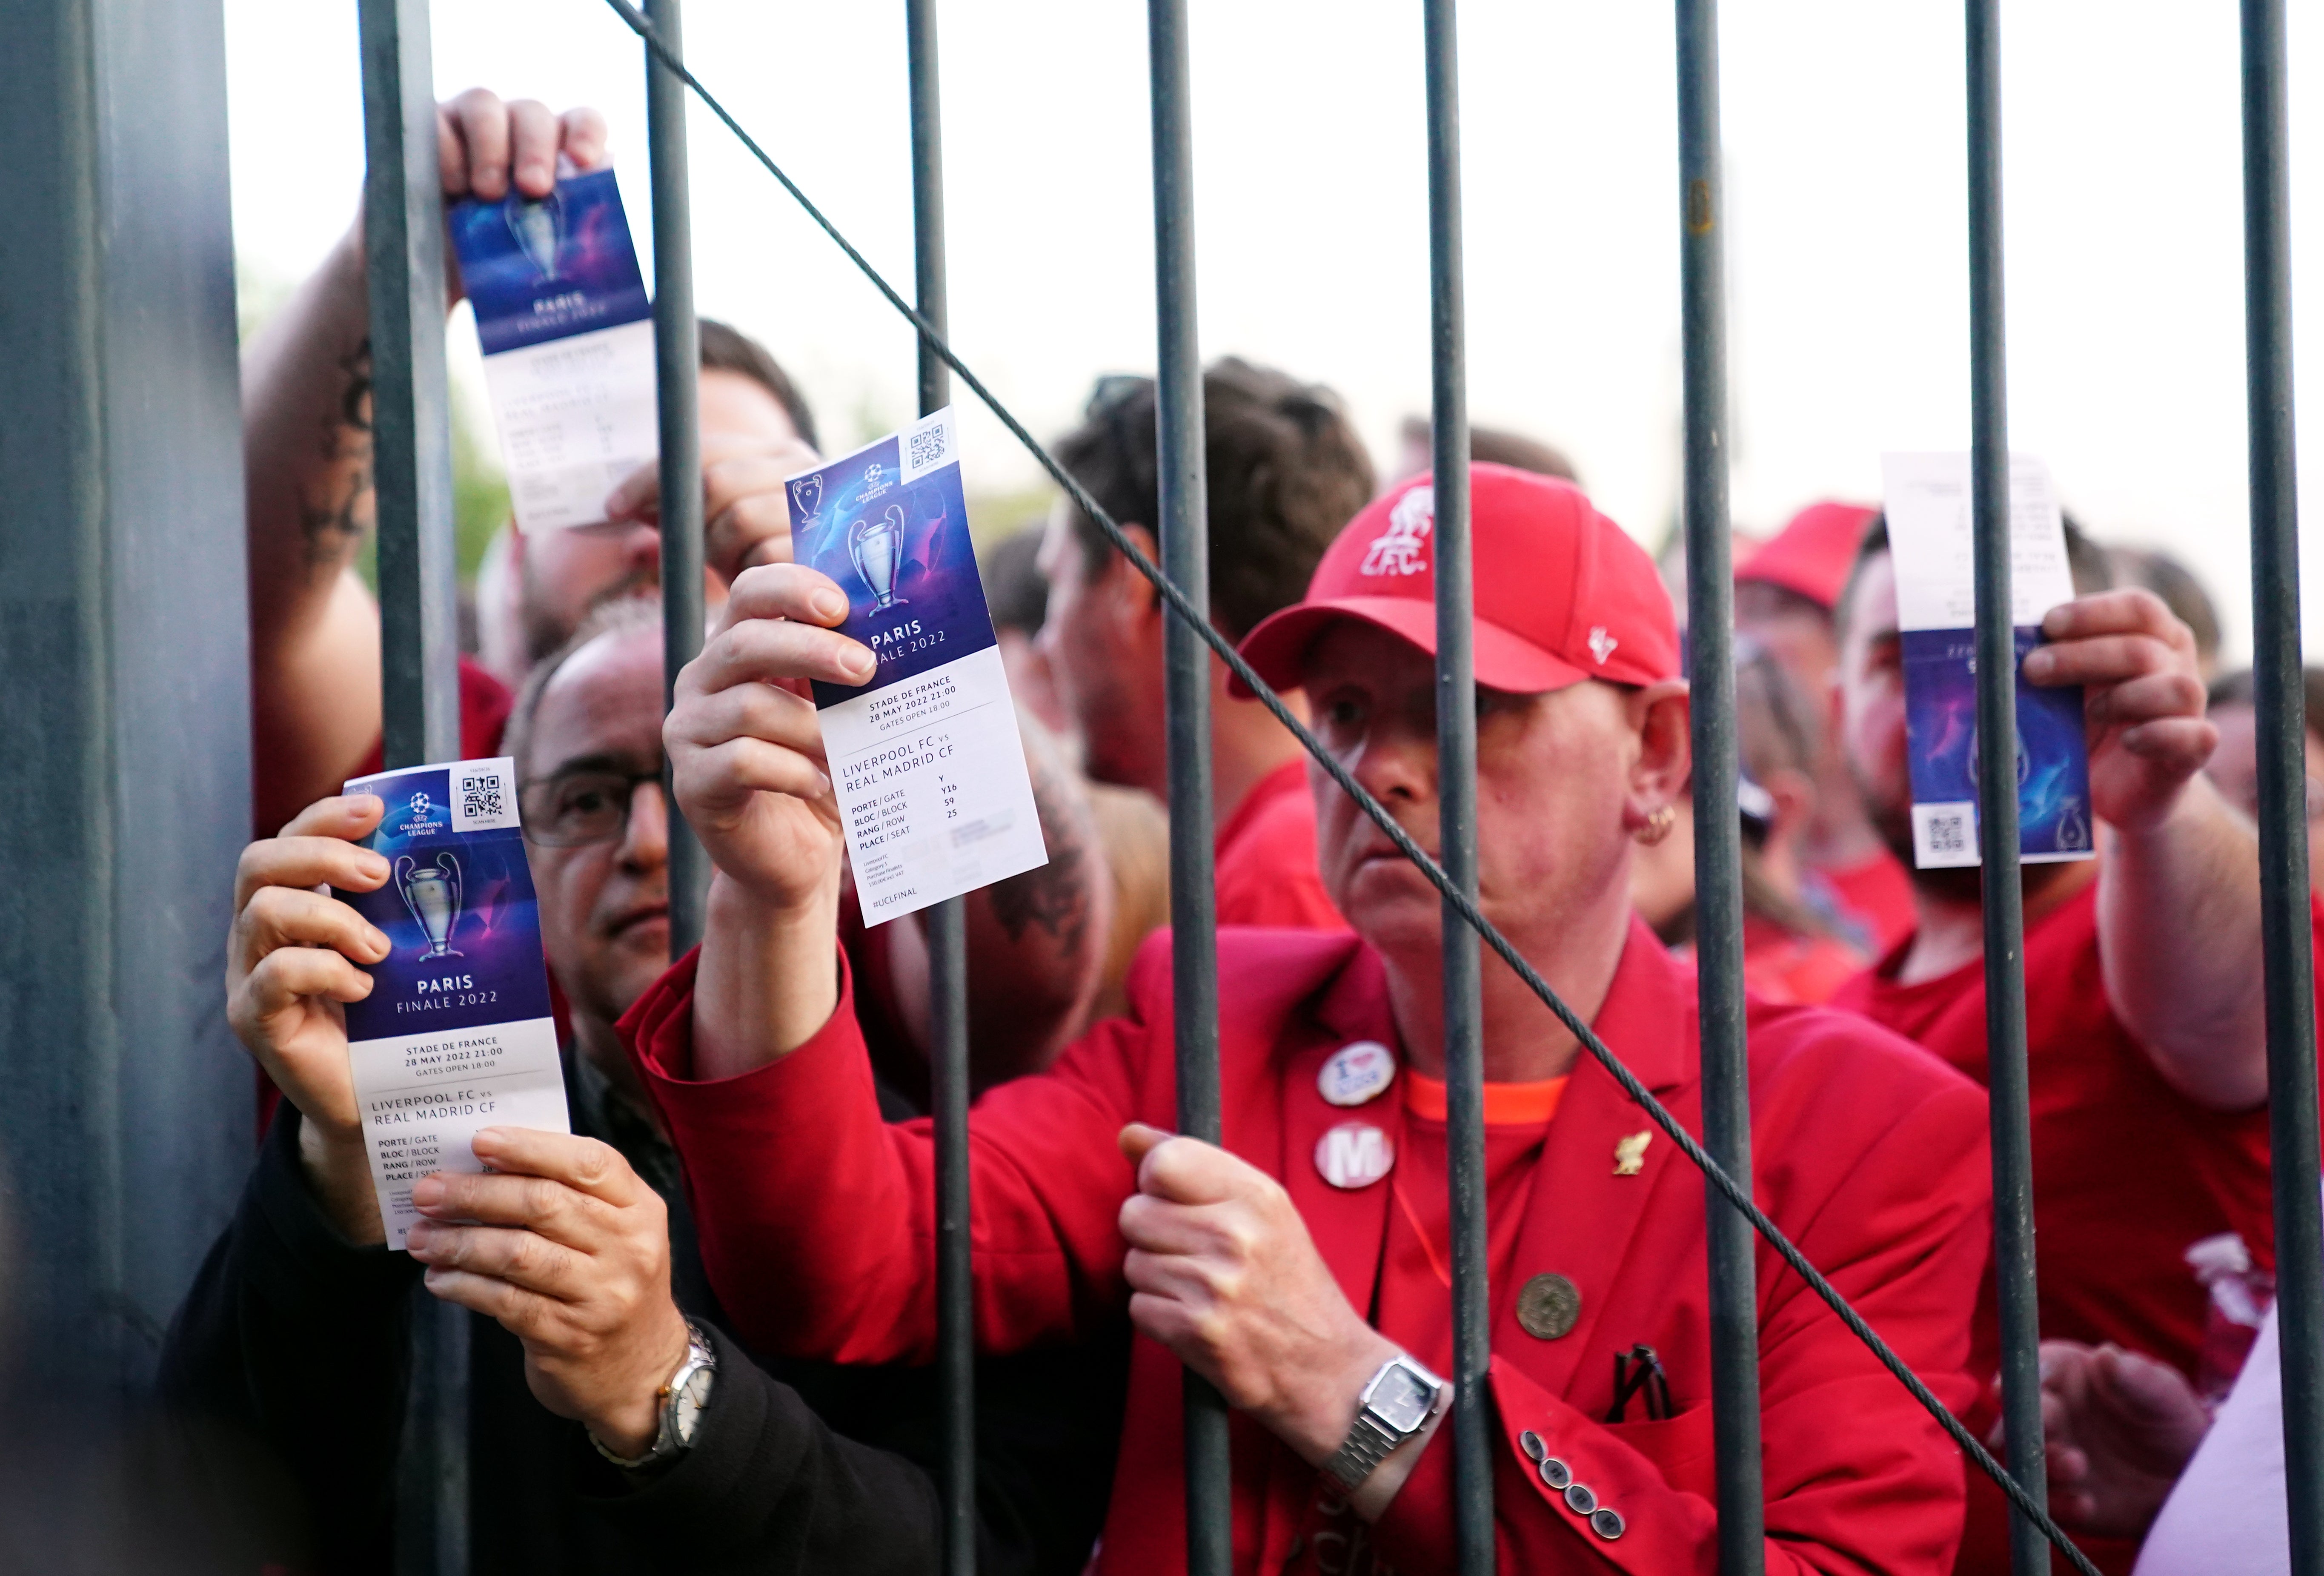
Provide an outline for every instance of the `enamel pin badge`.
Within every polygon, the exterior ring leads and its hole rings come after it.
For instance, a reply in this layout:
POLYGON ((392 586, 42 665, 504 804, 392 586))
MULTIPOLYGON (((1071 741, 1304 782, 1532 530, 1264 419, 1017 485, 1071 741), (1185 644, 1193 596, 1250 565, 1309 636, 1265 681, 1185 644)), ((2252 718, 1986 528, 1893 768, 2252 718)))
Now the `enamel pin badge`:
POLYGON ((1395 1057, 1386 1046, 1375 1041, 1360 1040, 1346 1045, 1326 1060, 1318 1074, 1318 1090, 1326 1102, 1338 1107, 1356 1107, 1375 1099, 1392 1084, 1397 1072, 1395 1057))
POLYGON ((1655 1135, 1651 1129, 1618 1138, 1615 1147, 1612 1174, 1617 1176, 1634 1176, 1641 1174, 1646 1151, 1655 1135))

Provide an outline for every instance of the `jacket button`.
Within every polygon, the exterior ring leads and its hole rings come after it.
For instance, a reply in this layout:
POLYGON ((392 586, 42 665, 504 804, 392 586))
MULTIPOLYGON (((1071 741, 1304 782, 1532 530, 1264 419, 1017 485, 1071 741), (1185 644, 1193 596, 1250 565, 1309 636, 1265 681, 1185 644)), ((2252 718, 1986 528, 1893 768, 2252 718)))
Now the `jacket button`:
POLYGON ((1591 1515, 1590 1523, 1592 1531, 1602 1539, 1609 1541, 1618 1539, 1626 1529, 1625 1520, 1619 1514, 1609 1507, 1600 1507, 1591 1515))
POLYGON ((1520 1433, 1518 1442, 1521 1449, 1527 1457, 1537 1463, 1545 1460, 1547 1454, 1545 1443, 1536 1431, 1526 1430, 1520 1433))
POLYGON ((1545 1457, 1539 1462, 1539 1473, 1545 1484, 1553 1490, 1564 1490, 1574 1481, 1570 1469, 1562 1460, 1553 1457, 1545 1457))
POLYGON ((1587 1486, 1573 1481, 1564 1488, 1563 1497, 1568 1507, 1578 1515, 1589 1516, 1599 1507, 1593 1492, 1587 1486))

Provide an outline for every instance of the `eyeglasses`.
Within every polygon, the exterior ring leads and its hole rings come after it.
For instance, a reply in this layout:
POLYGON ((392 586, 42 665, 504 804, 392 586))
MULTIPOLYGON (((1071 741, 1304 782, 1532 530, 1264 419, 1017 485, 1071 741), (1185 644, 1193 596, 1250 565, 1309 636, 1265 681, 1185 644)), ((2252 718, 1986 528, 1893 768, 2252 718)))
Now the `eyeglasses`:
POLYGON ((535 845, 556 848, 576 847, 621 838, 628 825, 634 795, 641 784, 661 788, 660 768, 650 772, 627 773, 608 770, 582 770, 561 773, 526 786, 520 794, 525 838, 535 845))

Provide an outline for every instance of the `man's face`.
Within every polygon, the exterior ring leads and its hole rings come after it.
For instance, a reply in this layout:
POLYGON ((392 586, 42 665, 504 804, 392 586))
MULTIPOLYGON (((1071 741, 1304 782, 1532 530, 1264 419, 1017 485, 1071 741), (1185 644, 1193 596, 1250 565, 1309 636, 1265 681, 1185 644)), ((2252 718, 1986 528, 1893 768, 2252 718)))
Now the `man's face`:
POLYGON ((1136 574, 1123 558, 1109 552, 1102 569, 1093 572, 1071 503, 1061 500, 1050 514, 1038 563, 1049 586, 1044 623, 1038 638, 1058 696, 1084 744, 1085 770, 1098 781, 1158 789, 1164 758, 1161 742, 1162 676, 1157 655, 1139 640, 1153 621, 1139 616, 1150 596, 1141 582, 1131 587, 1120 577, 1136 574))
POLYGON ((1913 864, 1905 694, 1893 557, 1882 552, 1866 560, 1858 575, 1840 642, 1840 742, 1872 824, 1887 844, 1909 867, 1913 864))
POLYGON ((1775 659, 1806 696, 1826 696, 1840 656, 1831 618, 1804 598, 1763 584, 1746 582, 1734 587, 1734 613, 1738 632, 1751 637, 1775 659))
MULTIPOLYGON (((545 531, 518 538, 521 617, 529 664, 562 648, 592 608, 659 585, 659 533, 650 523, 620 523, 545 531)), ((764 386, 741 373, 712 369, 702 372, 698 384, 699 428, 706 447, 727 438, 762 444, 797 443, 799 436, 786 411, 764 386)), ((706 594, 712 607, 724 602, 724 585, 706 571, 706 594)))
MULTIPOLYGON (((1585 681, 1539 696, 1479 690, 1478 816, 1480 905, 1513 937, 1538 934, 1617 895, 1627 904, 1628 833, 1624 814, 1642 743, 1629 694, 1611 685, 1585 681)), ((1324 631, 1308 652, 1304 682, 1315 728, 1326 745, 1424 850, 1435 854, 1439 834, 1434 664, 1420 649, 1351 618, 1324 631)), ((1319 865, 1326 889, 1354 928, 1387 955, 1426 964, 1441 943, 1441 898, 1349 797, 1311 765, 1310 779, 1317 796, 1319 865)))
POLYGON ((520 763, 529 803, 585 813, 607 794, 632 793, 627 824, 613 837, 576 846, 528 847, 538 895, 544 947, 558 982, 576 1009, 610 1024, 637 999, 668 966, 667 807, 658 781, 631 783, 633 779, 659 776, 661 763, 662 645, 659 630, 647 628, 608 634, 567 659, 538 702, 526 760, 520 763))

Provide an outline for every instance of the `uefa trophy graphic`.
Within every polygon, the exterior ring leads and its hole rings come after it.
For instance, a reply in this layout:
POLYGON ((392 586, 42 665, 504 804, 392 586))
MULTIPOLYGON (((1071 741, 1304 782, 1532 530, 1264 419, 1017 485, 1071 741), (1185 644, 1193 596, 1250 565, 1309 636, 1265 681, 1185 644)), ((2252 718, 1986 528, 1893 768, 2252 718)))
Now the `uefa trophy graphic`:
POLYGON ((891 504, 876 521, 868 516, 859 521, 850 532, 848 545, 852 561, 877 599, 874 613, 906 604, 906 600, 894 594, 897 577, 901 568, 905 521, 900 505, 891 504))
POLYGON ((558 194, 554 191, 539 199, 527 198, 512 192, 503 207, 504 218, 517 245, 545 281, 555 281, 559 276, 558 262, 563 240, 564 217, 558 194))
POLYGON ((458 917, 462 899, 462 877, 457 861, 449 851, 438 852, 432 863, 420 866, 409 854, 399 857, 393 869, 397 888, 414 919, 431 945, 419 955, 424 960, 466 955, 448 945, 448 939, 458 917))
POLYGON ((800 512, 800 518, 796 523, 804 524, 811 521, 816 518, 823 493, 823 478, 818 472, 791 483, 793 499, 800 512))

